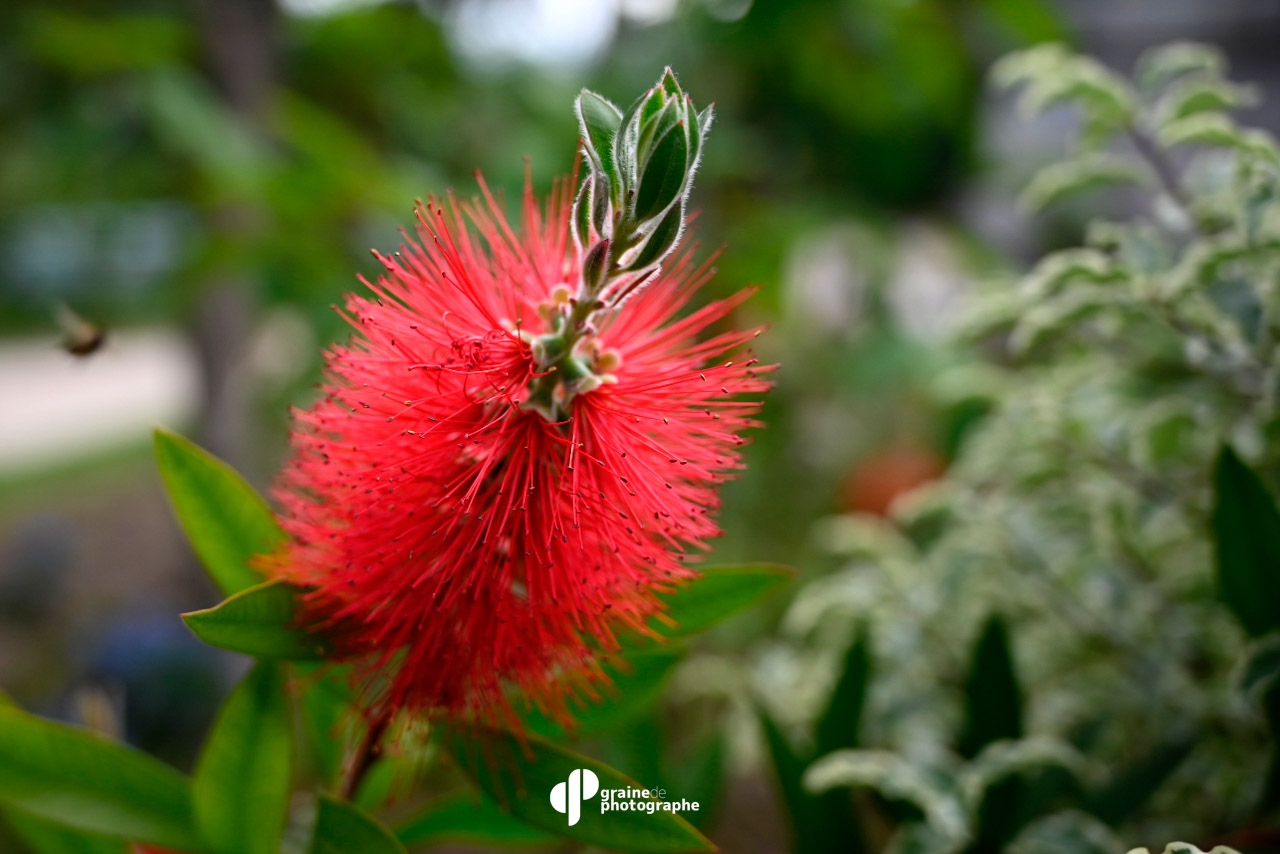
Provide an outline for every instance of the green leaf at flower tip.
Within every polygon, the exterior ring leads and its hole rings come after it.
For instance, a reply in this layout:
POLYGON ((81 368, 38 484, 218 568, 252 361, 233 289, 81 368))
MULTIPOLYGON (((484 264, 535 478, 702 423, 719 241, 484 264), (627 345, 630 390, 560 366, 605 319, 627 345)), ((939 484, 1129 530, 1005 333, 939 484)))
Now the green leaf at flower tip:
POLYGON ((554 810, 549 797, 557 784, 567 781, 572 771, 585 768, 597 775, 600 789, 643 789, 642 785, 608 765, 535 736, 520 737, 510 732, 481 726, 451 728, 444 735, 444 744, 452 753, 459 767, 495 802, 526 823, 564 837, 618 851, 643 853, 715 851, 715 846, 677 813, 659 809, 652 813, 638 811, 597 811, 603 795, 584 801, 579 822, 569 827, 566 816, 554 810))
POLYGON ((654 145, 684 117, 682 105, 673 99, 667 99, 655 116, 646 119, 642 112, 640 129, 637 138, 636 155, 638 164, 642 166, 647 162, 654 145))
POLYGON ((171 502, 194 550, 224 595, 231 595, 261 582, 263 577, 249 565, 253 557, 274 551, 285 539, 268 505, 233 469, 184 438, 164 429, 157 429, 154 434, 156 456, 171 502))
POLYGON ((780 565, 760 563, 701 567, 698 576, 680 587, 675 593, 663 596, 668 606, 664 620, 653 624, 654 628, 667 637, 684 637, 700 632, 729 617, 746 610, 771 595, 775 594, 794 577, 794 569, 780 565))
POLYGON ((560 837, 521 821, 502 809, 492 800, 477 793, 462 793, 433 805, 424 812, 397 826, 395 830, 397 837, 409 848, 437 842, 458 842, 477 845, 540 847, 556 843, 560 837))
POLYGON ((1219 454, 1214 471, 1215 499, 1212 515, 1219 598, 1231 609, 1250 636, 1259 637, 1280 628, 1280 513, 1272 496, 1257 474, 1243 463, 1229 446, 1224 446, 1219 454))
POLYGON ((5 811, 4 819, 25 845, 35 854, 129 854, 131 849, 125 840, 68 827, 59 823, 15 810, 5 811))
POLYGON ((689 162, 688 128, 683 121, 675 124, 653 145, 652 151, 642 168, 635 206, 636 219, 642 223, 659 216, 678 199, 685 187, 689 162))
POLYGON ((612 680, 612 685, 600 688, 601 698, 598 702, 585 701, 583 708, 573 710, 574 726, 568 731, 554 720, 536 711, 525 718, 524 723, 530 733, 553 739, 578 738, 612 730, 638 719, 651 710, 661 696, 672 670, 685 656, 683 647, 667 645, 647 649, 613 657, 604 664, 612 680))
POLYGON ((642 271, 658 263, 672 251, 679 241, 685 222, 685 207, 683 202, 673 206, 659 222, 635 256, 627 265, 627 269, 633 271, 642 271))
POLYGON ((206 849, 196 830, 189 783, 181 774, 147 755, 78 730, 41 719, 11 707, 0 707, 0 805, 92 833, 129 839, 187 852, 200 852, 206 849))
POLYGON ((586 144, 594 166, 612 181, 617 180, 617 170, 614 159, 614 139, 619 131, 622 118, 621 112, 609 101, 596 93, 583 89, 577 100, 576 106, 582 137, 586 144))
POLYGON ((262 658, 289 660, 316 660, 325 658, 329 651, 326 641, 322 638, 294 627, 297 589, 277 580, 260 584, 232 596, 215 607, 183 614, 183 620, 196 636, 210 645, 262 658))
POLYGON ((326 795, 321 795, 319 799, 317 817, 309 854, 407 854, 405 847, 392 832, 355 805, 326 795))
POLYGON ((661 87, 654 87, 643 99, 639 111, 638 123, 641 128, 647 126, 669 102, 661 87))
POLYGON ((1029 183, 1020 198, 1020 204, 1032 211, 1039 211, 1068 197, 1086 191, 1125 184, 1143 185, 1149 181, 1148 171, 1141 163, 1131 158, 1108 154, 1087 154, 1074 159, 1049 165, 1038 171, 1029 183))
POLYGON ((197 825, 212 849, 220 854, 269 854, 277 850, 287 817, 292 779, 293 757, 292 713, 281 665, 260 663, 248 674, 225 703, 204 746, 191 785, 197 825))
POLYGON ((585 248, 590 238, 590 231, 592 212, 592 191, 593 177, 588 175, 581 186, 575 199, 572 220, 575 240, 580 248, 585 248))
POLYGON ((659 86, 668 96, 678 98, 683 97, 683 93, 680 87, 677 79, 671 67, 667 65, 664 69, 663 74, 659 82, 659 86))

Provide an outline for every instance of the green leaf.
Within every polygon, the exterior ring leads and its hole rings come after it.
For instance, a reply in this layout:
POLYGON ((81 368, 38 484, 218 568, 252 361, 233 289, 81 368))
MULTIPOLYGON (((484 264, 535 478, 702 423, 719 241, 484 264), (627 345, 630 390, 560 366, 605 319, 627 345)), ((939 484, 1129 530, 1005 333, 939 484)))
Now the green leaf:
POLYGON ((795 753, 784 735, 765 713, 760 718, 781 794, 789 815, 794 852, 843 851, 856 854, 864 849, 863 836, 856 819, 848 792, 838 789, 816 794, 806 791, 802 778, 809 762, 795 753))
POLYGON ((614 139, 618 132, 622 118, 621 112, 610 102, 596 93, 583 89, 577 100, 576 106, 582 137, 587 145, 588 153, 596 167, 612 181, 617 180, 617 170, 614 160, 614 139))
POLYGON ((542 846, 557 842, 558 836, 534 827, 512 816, 487 797, 474 793, 462 793, 439 802, 423 813, 396 828, 396 836, 408 847, 443 841, 467 843, 474 845, 519 846, 542 846))
POLYGON ((1007 628, 1003 620, 993 615, 987 622, 975 649, 969 675, 965 684, 966 720, 957 744, 958 753, 967 758, 974 758, 987 745, 1002 739, 1019 739, 1022 735, 1022 694, 1015 671, 1007 628))
POLYGON ((1142 185, 1148 181, 1148 173, 1141 163, 1131 158, 1105 153, 1093 153, 1063 162, 1053 163, 1037 172, 1020 197, 1020 203, 1033 211, 1039 211, 1070 196, 1087 191, 1124 184, 1142 185))
POLYGON ((192 852, 204 850, 194 825, 190 788, 187 779, 168 766, 138 751, 103 740, 93 735, 31 716, 13 707, 0 707, 0 804, 77 829, 192 852))
POLYGON ((636 220, 645 221, 657 217, 678 199, 686 184, 689 161, 688 129, 682 121, 671 127, 657 142, 643 167, 636 199, 636 220))
POLYGON ((129 854, 126 841, 121 839, 70 828, 52 821, 15 810, 9 810, 4 813, 5 820, 19 838, 36 854, 129 854))
POLYGON ((320 795, 318 813, 310 854, 390 854, 407 854, 405 847, 393 833, 355 805, 339 800, 327 795, 320 795))
POLYGON ((271 581, 243 591, 212 608, 182 614, 184 622, 204 642, 214 646, 263 658, 294 660, 315 660, 324 658, 329 650, 323 638, 294 628, 297 589, 279 581, 271 581))
POLYGON ((946 770, 912 762, 897 754, 881 750, 841 750, 823 757, 808 767, 803 776, 803 784, 808 791, 815 793, 842 788, 871 788, 890 800, 907 802, 919 808, 931 827, 946 839, 956 841, 964 838, 968 830, 968 820, 962 794, 957 783, 946 770))
POLYGON ((1159 108, 1162 123, 1179 120, 1197 114, 1207 112, 1229 112, 1254 105, 1260 100, 1255 88, 1213 79, 1189 79, 1174 86, 1161 100, 1159 108))
POLYGON ((1257 474, 1245 465, 1229 446, 1224 446, 1217 460, 1214 473, 1215 499, 1212 515, 1212 527, 1215 543, 1219 597, 1235 614, 1250 636, 1259 637, 1280 627, 1280 514, 1273 498, 1257 474))
POLYGON ((261 582, 263 577, 248 564, 253 557, 274 551, 285 539, 270 509, 260 496, 230 467, 182 437, 159 428, 155 433, 155 452, 170 499, 194 550, 224 595, 231 595, 261 582))
POLYGON ((654 228, 642 247, 628 265, 629 270, 640 271, 658 263, 672 251, 678 242, 685 223, 685 214, 684 203, 673 206, 654 228))
POLYGON ((664 616, 671 622, 655 627, 667 637, 685 637, 702 631, 730 616, 746 610, 781 589, 794 576, 794 569, 772 564, 744 564, 702 567, 700 574, 670 595, 663 597, 669 606, 664 616))
POLYGON ((676 852, 716 850, 714 846, 679 814, 659 808, 651 814, 640 811, 597 811, 605 790, 644 787, 603 763, 531 735, 522 740, 506 731, 477 726, 447 731, 445 744, 451 749, 461 769, 473 779, 482 790, 516 816, 534 826, 579 841, 627 852, 676 852), (597 776, 601 793, 583 803, 580 821, 571 827, 566 816, 553 808, 550 795, 557 784, 568 781, 571 771, 587 768, 597 776))
POLYGON ((1252 145, 1249 136, 1241 131, 1226 115, 1214 112, 1203 112, 1192 114, 1180 119, 1168 122, 1158 131, 1158 140, 1166 147, 1192 145, 1247 149, 1252 145))
POLYGON ((1182 41, 1153 48, 1142 55, 1136 64, 1138 78, 1144 90, 1153 91, 1187 75, 1195 75, 1201 77, 1218 77, 1224 72, 1226 63, 1221 51, 1213 46, 1182 41))
POLYGON ((602 697, 599 702, 590 702, 574 712, 575 726, 568 732, 557 722, 536 711, 526 718, 525 723, 529 731, 548 738, 559 739, 569 736, 577 738, 611 730, 636 720, 651 710, 661 696, 672 668, 684 657, 685 651, 679 647, 665 646, 633 652, 623 656, 614 656, 605 664, 613 683, 611 687, 601 688, 602 697))
POLYGON ((240 684, 223 707, 204 746, 192 782, 194 808, 199 830, 215 851, 225 854, 269 854, 277 850, 287 817, 292 779, 293 751, 292 714, 281 666, 260 662, 240 684))
POLYGON ((870 674, 869 639, 864 625, 847 652, 841 674, 828 705, 817 725, 816 738, 816 752, 820 757, 836 750, 856 747, 870 674))
POLYGON ((593 178, 589 174, 582 184, 575 200, 572 220, 575 238, 580 247, 585 247, 590 239, 590 231, 592 208, 592 192, 593 178))

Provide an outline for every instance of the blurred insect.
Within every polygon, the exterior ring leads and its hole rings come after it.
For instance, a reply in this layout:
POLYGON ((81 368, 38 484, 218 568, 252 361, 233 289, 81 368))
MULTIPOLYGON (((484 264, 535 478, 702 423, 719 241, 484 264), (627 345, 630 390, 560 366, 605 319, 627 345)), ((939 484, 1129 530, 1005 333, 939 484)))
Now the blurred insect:
POLYGON ((61 347, 69 353, 78 357, 86 357, 100 350, 106 342, 107 333, 105 328, 82 317, 64 303, 59 303, 54 314, 63 335, 61 347))

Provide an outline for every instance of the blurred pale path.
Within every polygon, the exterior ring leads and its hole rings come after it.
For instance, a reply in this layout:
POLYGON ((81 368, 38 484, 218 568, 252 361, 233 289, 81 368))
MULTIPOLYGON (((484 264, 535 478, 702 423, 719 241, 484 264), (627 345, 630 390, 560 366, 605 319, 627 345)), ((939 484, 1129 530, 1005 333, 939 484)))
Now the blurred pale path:
POLYGON ((0 458, 0 473, 8 474, 73 457, 89 456, 145 442, 155 423, 181 424, 193 415, 198 397, 198 372, 191 346, 178 332, 162 328, 112 333, 101 352, 80 359, 61 350, 53 338, 21 338, 0 342, 0 458))

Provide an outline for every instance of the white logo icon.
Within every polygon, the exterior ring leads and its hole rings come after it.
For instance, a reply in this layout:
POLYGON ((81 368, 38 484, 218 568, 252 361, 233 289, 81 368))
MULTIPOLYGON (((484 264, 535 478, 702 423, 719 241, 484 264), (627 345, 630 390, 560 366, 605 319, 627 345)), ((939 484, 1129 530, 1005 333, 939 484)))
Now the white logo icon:
POLYGON ((597 775, 589 769, 578 769, 571 772, 568 781, 556 784, 551 791, 550 799, 553 807, 557 812, 568 815, 568 826, 577 825, 580 818, 582 801, 593 797, 599 792, 599 781, 597 775))

